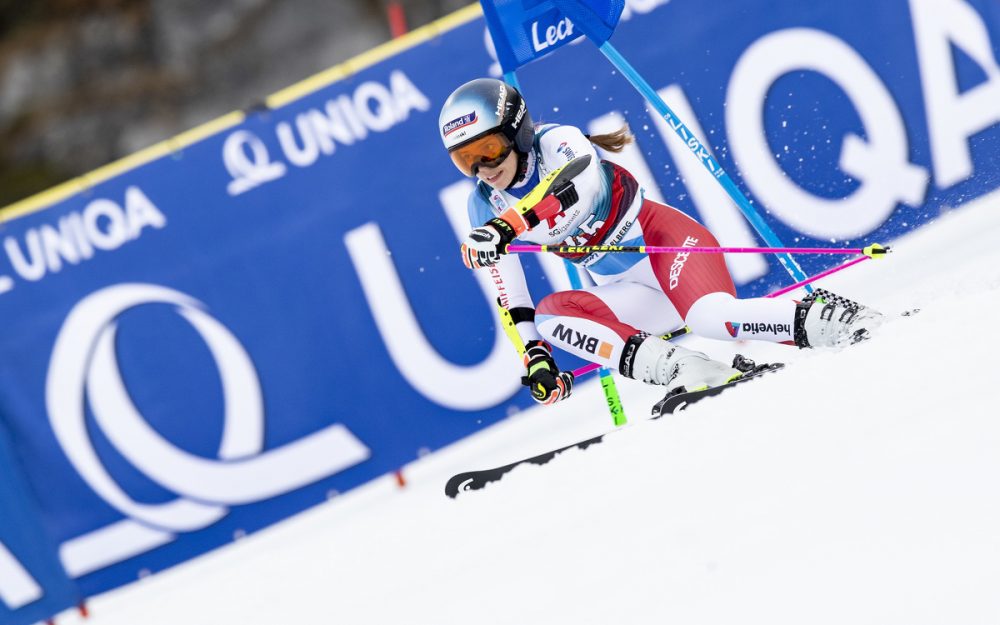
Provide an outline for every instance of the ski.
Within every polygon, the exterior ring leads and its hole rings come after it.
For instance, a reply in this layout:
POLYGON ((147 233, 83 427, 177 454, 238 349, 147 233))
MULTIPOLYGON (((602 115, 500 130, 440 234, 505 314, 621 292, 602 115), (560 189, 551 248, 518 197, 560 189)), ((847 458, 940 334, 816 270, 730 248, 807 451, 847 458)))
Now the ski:
POLYGON ((654 418, 686 409, 690 405, 708 397, 716 396, 733 387, 755 379, 767 373, 778 370, 785 366, 781 363, 776 363, 759 366, 753 371, 734 381, 726 384, 690 392, 685 392, 669 395, 653 406, 652 413, 654 418))
POLYGON ((449 479, 445 487, 445 492, 448 497, 456 498, 460 492, 482 489, 488 484, 497 480, 517 466, 524 464, 544 465, 557 455, 567 450, 574 448, 586 449, 592 445, 601 443, 606 433, 598 436, 551 451, 491 469, 470 471, 457 474, 449 479))
MULTIPOLYGON (((554 450, 492 469, 469 471, 458 474, 449 479, 445 487, 445 494, 454 499, 462 492, 483 489, 487 484, 500 480, 503 475, 522 464, 532 464, 541 465, 545 464, 564 451, 574 448, 586 449, 590 446, 601 442, 606 435, 620 430, 613 430, 607 433, 554 450)), ((705 398, 718 395, 733 387, 784 367, 783 363, 763 364, 756 367, 752 361, 744 360, 742 366, 746 367, 744 376, 734 382, 693 392, 681 393, 665 398, 653 406, 651 419, 656 419, 662 416, 680 411, 705 398)), ((899 317, 910 317, 920 312, 919 307, 895 313, 899 317)), ((734 367, 741 368, 741 360, 734 360, 734 367)))
MULTIPOLYGON (((666 397, 654 406, 652 412, 654 418, 683 410, 692 404, 705 398, 715 396, 733 387, 757 378, 764 374, 784 368, 784 363, 774 363, 759 366, 745 374, 740 378, 730 383, 697 391, 682 393, 666 397)), ((900 312, 899 317, 909 317, 921 312, 918 307, 900 312)), ((862 342, 872 339, 871 335, 866 335, 856 341, 862 342)))
MULTIPOLYGON (((445 494, 451 498, 455 498, 462 492, 482 489, 488 484, 499 480, 516 467, 525 464, 544 465, 561 453, 573 448, 586 449, 591 446, 602 442, 605 436, 621 430, 613 430, 604 434, 541 454, 513 462, 496 468, 464 472, 451 477, 445 485, 445 494)), ((752 372, 746 374, 738 380, 725 385, 688 393, 681 393, 665 399, 655 405, 652 412, 652 420, 681 409, 701 399, 715 395, 742 382, 757 378, 765 373, 782 368, 784 364, 776 363, 759 366, 752 372)))

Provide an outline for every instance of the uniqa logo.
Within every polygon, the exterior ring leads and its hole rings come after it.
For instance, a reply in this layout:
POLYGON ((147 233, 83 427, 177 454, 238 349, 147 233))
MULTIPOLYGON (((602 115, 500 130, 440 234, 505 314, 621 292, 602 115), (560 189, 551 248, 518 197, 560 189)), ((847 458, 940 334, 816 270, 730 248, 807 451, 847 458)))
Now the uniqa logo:
POLYGON ((264 415, 260 383, 251 359, 233 333, 206 312, 203 304, 182 293, 152 284, 120 284, 97 291, 79 302, 68 315, 55 341, 46 382, 46 405, 51 427, 70 462, 95 493, 129 519, 65 542, 60 549, 63 563, 70 575, 79 576, 131 557, 174 539, 174 533, 199 530, 226 516, 229 506, 255 502, 286 493, 360 463, 370 457, 370 450, 340 423, 277 449, 263 451, 264 415), (194 455, 173 445, 149 425, 132 401, 124 383, 115 352, 117 318, 128 309, 147 304, 171 305, 204 339, 218 367, 224 399, 224 427, 217 460, 194 455), (141 472, 179 497, 166 503, 150 504, 134 501, 106 470, 89 437, 84 407, 88 401, 96 424, 119 453, 141 472), (114 549, 100 548, 113 543, 114 549))
MULTIPOLYGON (((341 147, 353 146, 366 140, 370 133, 385 132, 407 120, 413 111, 424 112, 430 109, 430 101, 410 80, 403 71, 391 71, 387 85, 374 81, 364 81, 351 93, 344 93, 326 100, 324 105, 299 112, 294 119, 281 120, 273 129, 282 154, 289 164, 305 169, 313 165, 323 156, 332 156, 341 147)), ((254 133, 244 128, 231 133, 223 144, 223 162, 232 179, 227 186, 228 195, 236 196, 286 175, 288 169, 285 162, 272 157, 265 142, 254 133)), ((282 117, 290 112, 278 109, 282 117)))

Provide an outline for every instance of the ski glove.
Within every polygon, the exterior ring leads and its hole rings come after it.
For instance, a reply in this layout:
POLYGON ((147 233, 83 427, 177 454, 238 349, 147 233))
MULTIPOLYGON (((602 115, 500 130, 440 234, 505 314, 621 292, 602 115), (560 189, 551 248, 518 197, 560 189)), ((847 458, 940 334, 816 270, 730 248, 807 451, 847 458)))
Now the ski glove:
POLYGON ((534 400, 539 403, 549 405, 566 398, 571 394, 574 378, 573 373, 566 371, 559 371, 551 354, 551 348, 546 342, 538 340, 527 342, 524 360, 527 370, 527 375, 522 377, 522 384, 528 387, 534 400))
POLYGON ((499 218, 493 218, 483 225, 471 231, 461 246, 462 259, 466 266, 471 269, 490 267, 497 264, 501 256, 506 253, 507 245, 513 241, 516 236, 515 229, 507 222, 499 218))

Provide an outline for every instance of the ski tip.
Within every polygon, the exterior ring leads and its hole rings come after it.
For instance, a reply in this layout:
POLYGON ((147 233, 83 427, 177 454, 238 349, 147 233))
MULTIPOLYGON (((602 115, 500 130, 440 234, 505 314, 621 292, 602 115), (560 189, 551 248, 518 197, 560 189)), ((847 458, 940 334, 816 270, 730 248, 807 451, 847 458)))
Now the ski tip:
POLYGON ((477 480, 475 474, 459 474, 449 479, 445 486, 445 494, 454 500, 461 492, 480 489, 485 485, 477 480))

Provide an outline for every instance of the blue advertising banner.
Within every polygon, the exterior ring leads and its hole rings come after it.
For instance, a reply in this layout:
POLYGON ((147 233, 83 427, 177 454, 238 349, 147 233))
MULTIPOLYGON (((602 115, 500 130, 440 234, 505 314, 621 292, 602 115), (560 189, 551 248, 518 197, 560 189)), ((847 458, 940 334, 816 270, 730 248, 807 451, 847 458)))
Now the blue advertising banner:
POLYGON ((40 523, 42 517, 27 487, 27 483, 2 422, 0 422, 0 623, 42 621, 65 608, 76 604, 80 600, 75 587, 67 577, 59 561, 56 548, 40 523))
MULTIPOLYGON (((0 461, 18 487, 0 491, 0 617, 15 625, 192 558, 409 463, 533 403, 519 386, 520 366, 495 319, 488 273, 466 271, 458 254, 459 238, 467 232, 466 201, 472 182, 460 176, 439 144, 437 110, 454 87, 475 77, 501 74, 477 9, 415 36, 400 53, 275 95, 270 109, 248 112, 113 175, 94 174, 83 184, 48 196, 34 211, 12 206, 0 231, 0 429, 10 442, 0 461)), ((821 6, 789 0, 705 4, 688 0, 635 0, 627 4, 612 41, 644 75, 753 200, 783 242, 806 246, 839 246, 891 240, 1000 187, 1000 16, 989 0, 849 0, 821 6)), ((757 244, 744 218, 689 149, 591 45, 569 45, 518 72, 533 118, 602 132, 628 122, 637 141, 614 159, 636 174, 649 196, 676 206, 707 224, 725 246, 757 244)), ((789 282, 772 257, 743 255, 729 261, 741 295, 760 295, 789 282)), ((567 283, 561 262, 525 258, 536 300, 567 283)), ((816 273, 842 258, 800 257, 805 272, 816 273)))

